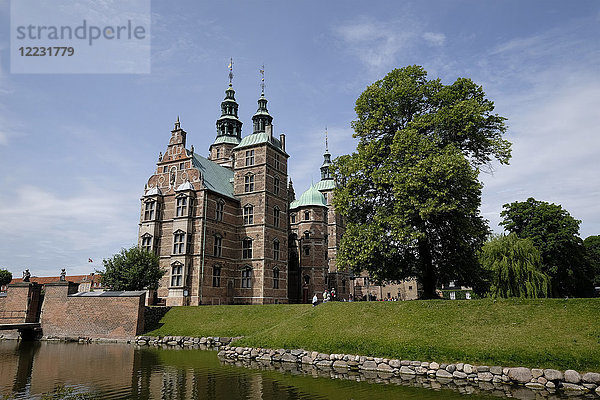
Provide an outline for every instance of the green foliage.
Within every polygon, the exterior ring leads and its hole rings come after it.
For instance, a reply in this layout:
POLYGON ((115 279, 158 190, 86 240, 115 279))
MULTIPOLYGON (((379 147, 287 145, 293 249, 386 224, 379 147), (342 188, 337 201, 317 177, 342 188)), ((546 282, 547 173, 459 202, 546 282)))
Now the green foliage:
POLYGON ((428 80, 426 71, 416 65, 394 70, 383 79, 372 84, 361 94, 356 103, 357 120, 353 122, 356 137, 360 138, 356 153, 338 158, 333 165, 333 172, 338 182, 333 202, 335 207, 348 221, 337 258, 338 265, 351 267, 355 271, 367 270, 375 280, 397 280, 416 276, 422 284, 424 298, 436 297, 435 290, 440 281, 456 280, 480 291, 478 253, 488 233, 486 222, 479 213, 481 198, 481 185, 478 179, 478 167, 494 159, 506 164, 510 156, 510 143, 500 138, 505 129, 504 118, 492 113, 494 104, 486 98, 481 88, 468 79, 459 79, 452 85, 443 85, 439 80, 428 80))
POLYGON ((519 239, 516 234, 512 233, 507 236, 503 235, 494 237, 484 244, 480 257, 481 264, 488 271, 490 282, 489 295, 494 298, 506 298, 510 297, 531 298, 548 297, 550 282, 550 278, 542 272, 542 261, 540 253, 530 239, 519 239))
POLYGON ((593 281, 595 285, 600 286, 600 235, 596 235, 587 237, 583 242, 586 252, 586 258, 589 264, 594 272, 594 279, 593 281))
POLYGON ((311 351, 442 362, 470 362, 483 365, 522 366, 590 371, 600 371, 599 321, 597 317, 600 299, 523 299, 513 298, 454 301, 438 300, 394 302, 331 302, 314 307, 310 305, 280 305, 185 307, 174 307, 160 320, 164 325, 149 335, 174 336, 245 336, 234 345, 270 348, 301 348, 311 351))
POLYGON ((4 269, 0 269, 0 286, 9 284, 11 282, 12 278, 12 273, 9 271, 4 269))
POLYGON ((591 267, 585 257, 585 248, 579 234, 579 225, 581 221, 575 219, 559 205, 548 203, 530 198, 523 202, 514 202, 503 206, 504 210, 500 213, 504 220, 499 224, 508 231, 514 233, 521 238, 529 238, 540 251, 543 263, 542 271, 551 278, 552 295, 556 297, 571 296, 585 297, 591 295, 593 274, 591 267))
POLYGON ((97 271, 101 276, 101 281, 104 286, 114 290, 143 290, 147 288, 153 289, 157 287, 159 281, 165 272, 159 266, 159 260, 157 255, 135 246, 129 249, 123 249, 111 258, 103 260, 105 271, 97 271))

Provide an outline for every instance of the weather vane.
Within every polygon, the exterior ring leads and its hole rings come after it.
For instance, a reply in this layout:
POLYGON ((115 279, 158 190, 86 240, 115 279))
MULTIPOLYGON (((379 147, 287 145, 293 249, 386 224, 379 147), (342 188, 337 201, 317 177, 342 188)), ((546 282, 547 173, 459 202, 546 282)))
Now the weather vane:
POLYGON ((233 62, 232 58, 230 58, 230 62, 228 67, 229 69, 229 81, 230 85, 232 85, 233 75, 234 77, 232 70, 233 66, 233 62))
POLYGON ((326 152, 328 151, 328 134, 327 125, 325 128, 325 136, 326 152))
POLYGON ((262 77, 261 82, 261 86, 262 94, 264 94, 265 83, 264 74, 264 63, 259 71, 261 73, 262 77))

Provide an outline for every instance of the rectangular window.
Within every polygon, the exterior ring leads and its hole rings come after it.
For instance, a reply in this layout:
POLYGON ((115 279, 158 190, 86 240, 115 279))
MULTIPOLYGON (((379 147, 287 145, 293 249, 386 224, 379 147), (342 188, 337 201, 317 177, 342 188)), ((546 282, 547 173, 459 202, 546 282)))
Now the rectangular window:
POLYGON ((148 251, 149 253, 152 249, 152 236, 148 235, 143 237, 142 236, 142 241, 141 245, 142 249, 148 251))
POLYGON ((251 283, 252 275, 252 270, 249 268, 245 268, 242 272, 242 288, 251 288, 252 286, 252 281, 251 283))
POLYGON ((279 195, 280 191, 280 179, 277 177, 275 177, 274 180, 274 189, 273 191, 275 195, 279 195))
POLYGON ((213 271, 212 286, 215 287, 220 287, 221 269, 220 267, 215 266, 214 268, 213 266, 213 271))
POLYGON ((154 219, 155 208, 155 204, 157 204, 153 201, 150 201, 145 203, 144 220, 150 220, 154 219))
POLYGON ((252 257, 252 240, 248 238, 243 240, 243 251, 242 258, 245 259, 251 259, 252 257))
POLYGON ((216 159, 220 158, 220 148, 217 148, 216 151, 216 157, 215 157, 216 159))
POLYGON ((251 175, 245 175, 245 192, 250 192, 254 191, 254 175, 249 174, 251 175))
POLYGON ((214 238, 214 240, 213 253, 215 257, 221 257, 222 251, 222 237, 217 235, 214 238))
POLYGON ((273 272, 273 288, 275 289, 279 289, 279 277, 280 273, 279 269, 274 269, 273 272))
POLYGON ((245 206, 243 210, 243 220, 245 225, 252 224, 253 224, 253 206, 249 205, 247 206, 245 206))
POLYGON ((163 166, 163 173, 167 173, 168 171, 168 166, 163 166))
POLYGON ((224 207, 224 203, 220 201, 217 201, 216 206, 216 220, 218 221, 222 221, 223 219, 224 207))
POLYGON ((177 264, 172 266, 171 275, 171 286, 182 286, 183 276, 183 265, 179 264, 177 264))
POLYGON ((304 254, 305 256, 309 256, 310 254, 310 247, 306 246, 304 248, 304 254))
POLYGON ((178 217, 185 216, 187 211, 187 197, 179 197, 178 199, 177 197, 176 210, 176 216, 178 217))
POLYGON ((254 150, 247 150, 245 153, 245 166, 250 166, 254 165, 254 150))
POLYGON ((185 163, 183 162, 182 161, 179 165, 179 170, 183 170, 185 167, 185 163))
POLYGON ((275 170, 280 170, 280 160, 279 155, 276 154, 274 158, 274 166, 275 170))
POLYGON ((276 240, 276 241, 273 242, 273 259, 275 260, 279 260, 280 258, 280 242, 276 240))
POLYGON ((280 212, 279 208, 275 207, 273 211, 273 223, 274 227, 279 227, 280 223, 280 212))
POLYGON ((304 214, 304 220, 309 220, 310 218, 310 213, 309 211, 305 211, 304 214))
POLYGON ((296 214, 294 213, 295 214, 291 214, 290 219, 292 224, 296 223, 296 214))
POLYGON ((185 250, 185 233, 175 233, 174 235, 174 239, 173 254, 184 254, 185 250))

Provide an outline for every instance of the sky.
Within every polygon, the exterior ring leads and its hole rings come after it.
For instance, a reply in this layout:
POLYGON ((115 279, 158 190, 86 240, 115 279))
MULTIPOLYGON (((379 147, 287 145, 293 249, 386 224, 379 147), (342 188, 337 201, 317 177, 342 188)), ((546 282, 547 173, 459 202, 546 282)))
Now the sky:
MULTIPOLYGON (((24 74, 11 72, 10 1, 0 0, 0 265, 19 277, 26 267, 36 276, 58 275, 63 267, 70 274, 83 274, 102 268, 102 260, 137 243, 140 203, 145 184, 155 169, 159 152, 164 152, 177 116, 196 152, 206 156, 216 133, 215 123, 228 81, 228 60, 233 57, 234 86, 243 124, 242 135, 249 135, 260 92, 260 68, 265 65, 265 91, 276 134, 286 133, 290 175, 298 195, 320 178, 325 126, 329 135, 329 149, 334 157, 356 150, 351 127, 356 99, 365 88, 395 68, 417 64, 447 85, 464 76, 481 85, 509 126, 505 137, 514 144, 511 164, 481 175, 484 184, 481 212, 495 232, 503 231, 498 225, 503 204, 533 198, 561 205, 580 222, 581 238, 600 233, 600 138, 597 119, 600 106, 600 1, 490 1, 486 0, 364 1, 345 0, 317 1, 243 1, 151 0, 150 73, 80 73, 24 74)), ((93 0, 108 6, 115 0, 93 0)))

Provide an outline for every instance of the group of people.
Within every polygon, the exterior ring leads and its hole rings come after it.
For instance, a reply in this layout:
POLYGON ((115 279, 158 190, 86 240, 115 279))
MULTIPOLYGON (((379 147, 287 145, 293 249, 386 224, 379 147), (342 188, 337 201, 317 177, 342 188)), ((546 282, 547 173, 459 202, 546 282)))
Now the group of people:
MULTIPOLYGON (((322 302, 324 303, 337 300, 337 298, 336 293, 334 288, 332 288, 331 291, 327 290, 327 289, 323 292, 322 296, 323 298, 322 302)), ((313 307, 317 305, 318 304, 318 300, 317 293, 315 293, 313 297, 312 302, 313 307)))

